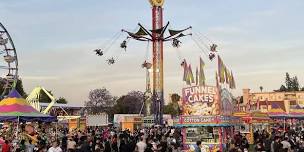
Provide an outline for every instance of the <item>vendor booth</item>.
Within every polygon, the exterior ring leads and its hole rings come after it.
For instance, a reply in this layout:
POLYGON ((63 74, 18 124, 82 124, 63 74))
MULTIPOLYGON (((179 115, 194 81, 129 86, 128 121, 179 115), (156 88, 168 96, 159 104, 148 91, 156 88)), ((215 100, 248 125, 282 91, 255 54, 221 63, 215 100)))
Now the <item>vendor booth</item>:
POLYGON ((219 92, 218 88, 214 86, 191 86, 193 87, 183 88, 183 115, 180 116, 179 123, 174 126, 182 127, 183 140, 184 150, 189 151, 193 151, 195 145, 197 141, 201 141, 203 147, 202 149, 208 152, 211 151, 218 151, 216 150, 224 151, 226 147, 227 136, 232 136, 233 132, 233 127, 238 121, 237 117, 232 116, 233 107, 231 101, 232 100, 231 95, 227 90, 223 89, 219 92))
POLYGON ((232 126, 237 123, 238 119, 236 117, 222 116, 181 116, 180 119, 180 123, 175 126, 183 127, 183 142, 186 147, 186 149, 193 149, 193 147, 196 143, 197 141, 201 141, 204 149, 207 151, 214 151, 218 150, 225 149, 225 144, 228 136, 233 134, 233 130, 232 126))
POLYGON ((240 121, 238 126, 237 126, 235 131, 239 131, 241 134, 245 134, 249 142, 249 144, 253 144, 254 142, 253 135, 254 131, 259 130, 264 130, 269 131, 271 120, 268 115, 267 113, 263 113, 259 111, 254 111, 250 112, 237 112, 232 115, 240 118, 239 122, 240 121))

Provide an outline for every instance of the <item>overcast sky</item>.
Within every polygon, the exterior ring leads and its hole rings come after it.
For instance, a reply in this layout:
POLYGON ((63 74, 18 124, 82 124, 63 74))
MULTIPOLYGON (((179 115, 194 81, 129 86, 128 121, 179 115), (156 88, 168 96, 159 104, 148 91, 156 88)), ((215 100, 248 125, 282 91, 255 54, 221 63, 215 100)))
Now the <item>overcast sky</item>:
MULTIPOLYGON (((17 49, 19 61, 20 76, 28 93, 36 86, 41 86, 53 91, 56 97, 64 96, 72 104, 82 104, 87 99, 88 93, 91 89, 105 87, 109 89, 113 95, 121 95, 133 90, 145 90, 145 70, 141 68, 142 62, 146 59, 147 43, 142 42, 130 41, 126 53, 119 48, 119 43, 127 36, 123 34, 103 58, 96 56, 92 50, 98 47, 105 47, 108 41, 122 29, 134 30, 139 22, 149 28, 151 27, 151 10, 148 0, 56 0, 0 0, 0 22, 5 25, 12 37, 17 49), (117 57, 117 63, 110 67, 105 60, 111 56, 117 57)), ((297 75, 301 84, 304 84, 304 27, 304 0, 298 0, 289 1, 283 0, 256 0, 252 1, 236 0, 166 0, 164 7, 164 21, 170 21, 170 28, 180 29, 189 26, 193 26, 192 33, 200 33, 207 36, 211 41, 219 45, 219 52, 224 62, 234 73, 238 89, 232 92, 236 95, 240 95, 242 88, 250 88, 254 91, 259 91, 259 86, 263 86, 265 91, 271 91, 278 88, 283 83, 285 72, 289 72, 292 76, 297 75)), ((165 73, 165 98, 172 92, 181 93, 181 88, 186 85, 181 81, 183 72, 180 66, 180 60, 185 57, 194 67, 198 65, 200 56, 205 60, 207 80, 210 85, 214 85, 215 63, 208 61, 206 55, 195 44, 192 37, 182 39, 183 43, 179 50, 173 49, 170 43, 165 44, 165 59, 164 63, 165 73)), ((211 43, 206 38, 203 43, 211 43)), ((147 56, 151 59, 151 49, 147 56)), ((0 74, 5 74, 2 70, 0 74)))

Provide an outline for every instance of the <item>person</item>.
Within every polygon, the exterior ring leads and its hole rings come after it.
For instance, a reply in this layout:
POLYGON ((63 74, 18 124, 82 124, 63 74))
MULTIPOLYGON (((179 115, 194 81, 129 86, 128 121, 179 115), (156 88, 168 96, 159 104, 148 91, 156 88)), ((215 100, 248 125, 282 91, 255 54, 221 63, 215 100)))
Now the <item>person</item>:
POLYGON ((5 142, 2 146, 2 152, 10 152, 11 151, 10 146, 8 140, 5 140, 5 142))
POLYGON ((195 150, 194 152, 201 152, 201 141, 197 141, 196 143, 195 150))
POLYGON ((51 146, 48 150, 48 152, 64 152, 62 150, 59 146, 59 141, 54 141, 52 147, 51 146))
POLYGON ((265 139, 263 139, 263 143, 265 144, 265 150, 266 152, 270 152, 271 150, 271 140, 268 133, 267 135, 266 133, 265 139))
POLYGON ((91 150, 91 148, 89 144, 86 136, 82 136, 80 140, 81 146, 80 147, 80 151, 83 152, 90 152, 91 150))
POLYGON ((276 136, 274 140, 273 147, 273 151, 271 152, 278 152, 282 151, 283 147, 283 146, 280 141, 280 137, 276 136))
POLYGON ((63 151, 67 151, 67 139, 68 141, 67 136, 64 132, 64 135, 62 139, 61 146, 63 151))
POLYGON ((290 151, 291 149, 291 145, 288 141, 288 137, 284 137, 284 139, 281 143, 282 145, 282 149, 283 147, 284 151, 290 151))
MULTIPOLYGON (((105 147, 104 152, 111 152, 111 145, 109 140, 111 139, 106 139, 105 143, 105 147)), ((109 138, 110 138, 110 137, 109 136, 109 138)))
POLYGON ((25 144, 25 140, 24 139, 22 140, 21 141, 18 149, 21 151, 25 151, 26 147, 25 144))
POLYGON ((255 150, 258 152, 264 152, 265 150, 264 146, 262 141, 259 141, 256 146, 255 150))
POLYGON ((140 137, 140 141, 136 144, 136 151, 139 152, 144 152, 147 147, 147 145, 144 141, 143 137, 140 137))
POLYGON ((70 137, 69 136, 67 144, 67 148, 69 152, 74 152, 76 148, 76 142, 70 137))
POLYGON ((114 135, 111 140, 111 146, 112 144, 111 148, 112 146, 112 151, 117 152, 118 152, 118 141, 117 137, 118 139, 117 134, 114 134, 114 135))
POLYGON ((35 147, 36 146, 32 143, 32 139, 31 141, 30 139, 28 143, 26 143, 26 152, 33 152, 35 147))

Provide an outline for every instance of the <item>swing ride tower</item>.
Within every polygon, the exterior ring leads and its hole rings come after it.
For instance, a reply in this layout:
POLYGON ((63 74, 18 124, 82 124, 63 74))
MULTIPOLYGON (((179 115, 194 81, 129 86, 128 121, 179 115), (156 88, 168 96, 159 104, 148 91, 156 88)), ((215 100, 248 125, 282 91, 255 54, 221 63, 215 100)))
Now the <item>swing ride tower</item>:
MULTIPOLYGON (((158 125, 163 125, 163 119, 164 97, 164 79, 163 60, 164 62, 163 53, 163 46, 164 42, 168 41, 172 41, 172 47, 179 47, 180 42, 179 39, 183 37, 192 34, 184 34, 183 32, 187 31, 187 30, 191 29, 191 26, 187 28, 180 30, 167 29, 169 24, 169 21, 164 27, 163 22, 163 10, 162 5, 163 7, 164 0, 149 0, 152 7, 152 29, 148 30, 139 23, 139 30, 134 33, 123 29, 122 32, 126 32, 129 36, 128 35, 127 39, 133 39, 139 41, 152 42, 152 76, 153 77, 152 82, 152 101, 153 103, 152 110, 154 118, 154 123, 158 125), (164 36, 166 31, 168 31, 170 35, 164 36)), ((127 45, 126 44, 127 40, 124 40, 122 44, 121 43, 121 48, 126 49, 127 45)))
MULTIPOLYGON (((154 118, 155 124, 159 124, 161 125, 163 121, 163 115, 164 99, 163 70, 163 33, 160 33, 152 32, 152 46, 153 54, 152 52, 153 82, 153 91, 152 95, 154 111, 154 118)), ((163 10, 162 5, 163 7, 164 0, 150 0, 150 4, 152 5, 152 31, 159 30, 157 29, 162 29, 163 25, 163 10)))

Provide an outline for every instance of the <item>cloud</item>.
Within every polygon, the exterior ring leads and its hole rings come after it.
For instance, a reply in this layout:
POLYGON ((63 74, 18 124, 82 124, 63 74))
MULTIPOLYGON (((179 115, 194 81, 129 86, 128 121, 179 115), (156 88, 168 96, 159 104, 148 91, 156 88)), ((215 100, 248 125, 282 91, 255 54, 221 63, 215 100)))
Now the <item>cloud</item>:
POLYGON ((56 76, 22 76, 22 79, 25 80, 33 81, 38 80, 46 80, 44 81, 51 80, 57 80, 60 78, 56 76))

